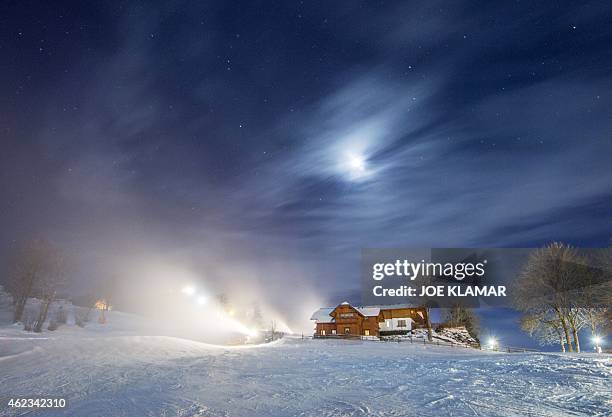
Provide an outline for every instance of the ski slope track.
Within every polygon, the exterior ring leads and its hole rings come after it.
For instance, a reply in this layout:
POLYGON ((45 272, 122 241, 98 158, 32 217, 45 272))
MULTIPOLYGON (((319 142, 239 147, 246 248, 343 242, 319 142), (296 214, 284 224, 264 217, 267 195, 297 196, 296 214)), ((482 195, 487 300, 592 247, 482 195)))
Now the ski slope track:
POLYGON ((43 396, 66 397, 69 404, 68 410, 48 412, 0 408, 0 415, 151 416, 509 416, 605 416, 612 410, 612 362, 609 355, 569 355, 542 353, 512 354, 394 342, 286 339, 267 345, 232 347, 221 347, 174 337, 90 331, 46 332, 39 337, 8 326, 0 329, 0 398, 43 396))

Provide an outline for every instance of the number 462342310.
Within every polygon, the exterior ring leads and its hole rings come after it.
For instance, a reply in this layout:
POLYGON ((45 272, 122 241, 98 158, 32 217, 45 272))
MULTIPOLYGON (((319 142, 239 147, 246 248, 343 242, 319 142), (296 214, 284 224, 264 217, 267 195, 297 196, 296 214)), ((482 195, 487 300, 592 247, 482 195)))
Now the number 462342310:
POLYGON ((7 406, 13 408, 67 408, 67 403, 66 399, 62 398, 10 398, 7 403, 7 406))

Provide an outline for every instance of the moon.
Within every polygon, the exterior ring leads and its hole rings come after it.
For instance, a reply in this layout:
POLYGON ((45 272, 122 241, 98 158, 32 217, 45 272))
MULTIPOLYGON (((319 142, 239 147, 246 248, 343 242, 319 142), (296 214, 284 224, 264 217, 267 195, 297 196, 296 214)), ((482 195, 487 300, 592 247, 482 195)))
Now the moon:
POLYGON ((349 165, 352 171, 356 173, 364 173, 366 169, 365 163, 365 159, 360 155, 349 155, 349 165))

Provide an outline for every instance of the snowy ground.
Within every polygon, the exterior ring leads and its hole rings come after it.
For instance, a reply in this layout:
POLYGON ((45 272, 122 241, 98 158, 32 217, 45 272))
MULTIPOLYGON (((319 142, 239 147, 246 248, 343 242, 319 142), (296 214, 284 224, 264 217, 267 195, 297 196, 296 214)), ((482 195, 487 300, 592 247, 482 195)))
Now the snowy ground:
MULTIPOLYGON (((612 360, 609 355, 509 354, 391 342, 313 340, 289 339, 262 346, 238 347, 219 347, 173 337, 135 335, 124 329, 106 330, 66 328, 37 335, 22 332, 18 327, 0 326, 0 398, 48 395, 66 397, 70 407, 62 412, 32 413, 27 415, 126 416, 368 416, 376 415, 409 416, 577 416, 609 415, 612 405, 612 360)), ((26 410, 11 410, 2 405, 0 416, 25 414, 26 410)))

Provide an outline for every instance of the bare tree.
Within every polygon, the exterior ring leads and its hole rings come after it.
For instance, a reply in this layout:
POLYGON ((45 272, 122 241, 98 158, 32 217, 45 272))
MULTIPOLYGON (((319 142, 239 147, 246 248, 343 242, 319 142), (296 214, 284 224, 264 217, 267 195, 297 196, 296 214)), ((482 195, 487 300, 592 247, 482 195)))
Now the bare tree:
POLYGON ((431 342, 433 341, 433 334, 431 322, 430 318, 430 314, 431 308, 429 307, 425 307, 425 322, 428 334, 428 341, 431 342))
POLYGON ((84 327, 85 323, 89 322, 90 320, 91 311, 95 308, 95 305, 98 299, 93 291, 86 293, 88 294, 84 297, 85 303, 87 308, 84 313, 82 311, 79 315, 78 319, 83 325, 80 327, 84 327))
POLYGON ((57 265, 57 251, 48 241, 41 239, 33 239, 18 247, 11 256, 9 262, 9 272, 7 276, 6 289, 13 297, 15 307, 14 316, 14 322, 21 321, 28 298, 32 296, 37 286, 54 274, 54 269, 57 265))
POLYGON ((51 304, 55 299, 58 288, 66 282, 65 263, 63 254, 56 247, 50 247, 47 253, 47 257, 45 263, 45 268, 37 281, 34 289, 35 293, 42 302, 39 314, 33 330, 36 332, 41 332, 51 304))
POLYGON ((271 323, 270 329, 271 333, 271 336, 272 340, 275 340, 276 336, 276 320, 272 320, 271 323))
POLYGON ((564 310, 567 320, 567 321, 571 330, 575 348, 576 352, 580 352, 581 350, 579 336, 579 332, 586 324, 583 313, 584 309, 579 307, 569 307, 564 310))
MULTIPOLYGON (((429 342, 433 342, 433 331, 431 321, 431 314, 432 308, 438 307, 437 303, 433 302, 426 297, 421 298, 417 298, 417 302, 421 307, 425 309, 425 315, 424 319, 427 330, 427 337, 429 342)), ((418 275, 418 282, 422 287, 431 285, 435 285, 439 284, 436 277, 424 274, 418 275)))
POLYGON ((575 350, 580 351, 578 332, 582 324, 576 301, 576 290, 582 286, 585 272, 586 261, 575 249, 562 243, 553 243, 544 248, 534 251, 515 282, 513 290, 514 302, 517 309, 527 315, 538 316, 544 311, 553 315, 557 318, 553 322, 558 324, 562 331, 570 352, 575 350), (573 345, 570 335, 573 336, 573 345))
POLYGON ((479 328, 479 321, 473 310, 460 304, 456 304, 451 308, 447 310, 444 318, 446 323, 450 327, 459 327, 464 326, 470 335, 475 338, 477 337, 479 328))
POLYGON ((612 248, 606 248, 595 251, 592 257, 592 262, 595 268, 589 274, 585 274, 584 281, 584 286, 580 296, 581 307, 580 312, 585 327, 589 328, 592 336, 596 336, 600 330, 606 331, 606 327, 610 327, 609 319, 610 315, 610 310, 609 306, 612 305, 612 248))

